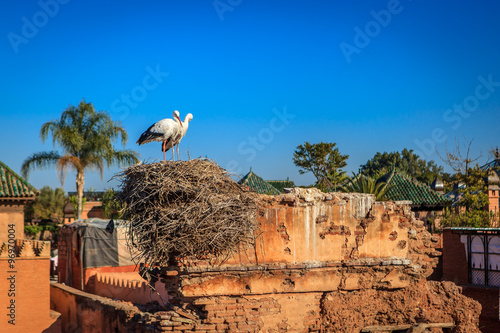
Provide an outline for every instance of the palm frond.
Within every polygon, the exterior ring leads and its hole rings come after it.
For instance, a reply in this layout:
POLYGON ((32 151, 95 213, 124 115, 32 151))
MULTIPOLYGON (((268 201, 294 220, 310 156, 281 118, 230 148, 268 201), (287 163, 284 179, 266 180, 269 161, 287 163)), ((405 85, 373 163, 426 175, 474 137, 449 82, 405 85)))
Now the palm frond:
POLYGON ((21 173, 24 178, 28 180, 29 173, 31 170, 39 168, 45 168, 53 165, 57 163, 57 162, 60 157, 59 153, 54 151, 46 152, 34 153, 23 162, 21 169, 21 173))
POLYGON ((388 200, 387 195, 388 191, 393 187, 386 183, 381 181, 377 181, 372 178, 362 174, 357 174, 357 175, 353 173, 353 176, 349 178, 347 183, 339 188, 341 192, 365 193, 370 194, 374 194, 377 201, 383 201, 388 200))

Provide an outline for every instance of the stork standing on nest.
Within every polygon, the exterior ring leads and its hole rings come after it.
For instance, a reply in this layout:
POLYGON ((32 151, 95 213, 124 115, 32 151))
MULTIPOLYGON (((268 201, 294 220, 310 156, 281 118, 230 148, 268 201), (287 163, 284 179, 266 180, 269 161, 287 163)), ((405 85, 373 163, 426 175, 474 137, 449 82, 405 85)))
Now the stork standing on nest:
MULTIPOLYGON (((173 119, 163 119, 155 123, 148 128, 140 137, 136 143, 140 145, 154 141, 163 142, 162 147, 163 154, 165 162, 165 154, 168 149, 172 148, 175 144, 174 142, 180 142, 184 133, 186 132, 182 130, 183 124, 180 119, 180 115, 177 110, 173 112, 173 119)), ((173 159, 175 161, 174 150, 172 149, 173 159)), ((178 157, 179 160, 179 154, 178 157)))
MULTIPOLYGON (((185 117, 183 122, 181 123, 182 127, 181 130, 181 134, 174 140, 173 140, 166 145, 167 150, 176 146, 178 160, 180 160, 179 157, 179 148, 180 142, 184 136, 185 136, 189 126, 189 122, 193 119, 193 115, 189 112, 185 117)), ((172 151, 174 150, 173 148, 172 151)))

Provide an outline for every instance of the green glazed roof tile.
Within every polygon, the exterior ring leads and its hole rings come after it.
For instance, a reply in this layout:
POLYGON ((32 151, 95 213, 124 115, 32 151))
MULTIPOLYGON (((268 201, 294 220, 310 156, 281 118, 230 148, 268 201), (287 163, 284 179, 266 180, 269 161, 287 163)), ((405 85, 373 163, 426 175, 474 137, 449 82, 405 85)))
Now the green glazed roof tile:
POLYGON ((23 198, 34 197, 39 193, 34 187, 21 177, 18 175, 2 162, 0 160, 0 198, 23 198))
POLYGON ((287 179, 288 180, 268 180, 267 183, 274 187, 281 193, 283 192, 284 188, 294 188, 295 186, 294 182, 287 179))
POLYGON ((444 195, 435 191, 428 186, 413 180, 407 176, 406 176, 394 170, 378 179, 380 181, 384 181, 391 186, 387 194, 388 198, 395 201, 406 200, 412 201, 413 205, 445 206, 451 203, 450 199, 444 195))
POLYGON ((244 186, 248 186, 250 190, 260 194, 277 195, 281 193, 274 187, 257 175, 251 171, 241 179, 238 183, 244 186))

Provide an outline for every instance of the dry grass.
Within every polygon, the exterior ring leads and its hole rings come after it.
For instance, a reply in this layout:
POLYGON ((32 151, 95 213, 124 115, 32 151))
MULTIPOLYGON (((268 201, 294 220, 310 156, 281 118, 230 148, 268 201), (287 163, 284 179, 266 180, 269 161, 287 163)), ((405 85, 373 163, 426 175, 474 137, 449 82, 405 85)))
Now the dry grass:
POLYGON ((231 179, 228 173, 212 161, 205 159, 195 159, 188 161, 181 161, 136 165, 128 168, 118 175, 122 182, 119 199, 126 204, 125 217, 132 222, 129 231, 129 244, 139 250, 138 260, 151 267, 155 265, 167 265, 169 259, 175 257, 190 257, 203 258, 214 255, 220 263, 235 251, 240 244, 252 244, 254 240, 256 206, 255 195, 246 191, 231 179))

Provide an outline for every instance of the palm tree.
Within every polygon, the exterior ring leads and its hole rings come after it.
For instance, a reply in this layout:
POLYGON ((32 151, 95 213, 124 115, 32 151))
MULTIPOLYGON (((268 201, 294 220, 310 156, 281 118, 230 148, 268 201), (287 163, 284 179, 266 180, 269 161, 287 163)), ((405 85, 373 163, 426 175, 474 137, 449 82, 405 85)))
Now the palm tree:
POLYGON ((343 192, 365 193, 374 194, 377 201, 385 201, 389 199, 386 196, 388 191, 390 190, 391 186, 382 181, 378 182, 372 178, 371 178, 362 174, 355 175, 353 172, 353 176, 349 178, 348 182, 344 185, 339 188, 343 192))
POLYGON ((77 107, 71 105, 62 112, 60 119, 47 122, 43 124, 40 133, 41 141, 45 141, 50 133, 52 137, 54 146, 58 144, 63 150, 63 155, 56 151, 35 153, 24 161, 21 170, 22 174, 26 179, 30 170, 56 165, 61 183, 63 183, 66 172, 70 168, 76 171, 77 211, 77 219, 81 219, 82 209, 82 202, 85 179, 85 170, 99 171, 102 180, 104 164, 108 167, 114 164, 121 166, 130 165, 138 162, 138 153, 132 150, 115 150, 113 146, 114 141, 121 137, 122 146, 126 144, 128 137, 127 133, 120 123, 113 121, 105 111, 96 111, 92 103, 86 103, 83 98, 77 107))

